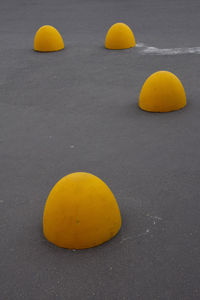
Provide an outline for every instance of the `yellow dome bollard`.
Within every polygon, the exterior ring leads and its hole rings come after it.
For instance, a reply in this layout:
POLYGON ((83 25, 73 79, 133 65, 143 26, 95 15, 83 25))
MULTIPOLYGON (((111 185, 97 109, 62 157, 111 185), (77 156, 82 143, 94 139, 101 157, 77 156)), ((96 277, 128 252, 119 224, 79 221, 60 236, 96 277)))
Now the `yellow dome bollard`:
POLYGON ((64 49, 64 43, 61 35, 60 34, 57 30, 57 29, 52 26, 48 25, 43 25, 45 26, 40 27, 38 31, 36 32, 34 40, 34 49, 35 51, 44 52, 49 52, 58 51, 64 49))
POLYGON ((133 33, 129 26, 123 23, 117 23, 113 25, 112 25, 108 31, 105 41, 105 48, 110 49, 126 49, 130 48, 135 47, 135 38, 133 33))
POLYGON ((43 231, 47 240, 60 247, 72 249, 80 249, 93 247, 101 244, 107 241, 116 235, 120 229, 121 225, 121 217, 118 205, 114 196, 111 191, 105 183, 97 177, 89 173, 77 172, 64 177, 54 186, 49 195, 45 205, 43 217, 43 231))
POLYGON ((186 105, 186 97, 184 88, 181 82, 173 73, 166 71, 159 71, 154 73, 149 77, 148 77, 143 86, 140 94, 139 101, 139 107, 143 110, 153 112, 166 112, 178 110, 182 108, 186 105))

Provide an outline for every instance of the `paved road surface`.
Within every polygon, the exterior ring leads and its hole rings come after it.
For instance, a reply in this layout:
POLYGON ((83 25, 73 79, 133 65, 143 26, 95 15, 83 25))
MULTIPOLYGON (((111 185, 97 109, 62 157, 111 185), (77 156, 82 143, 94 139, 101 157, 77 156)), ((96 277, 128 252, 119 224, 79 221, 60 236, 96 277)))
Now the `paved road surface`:
POLYGON ((108 51, 104 49, 104 39, 109 26, 118 21, 126 22, 134 31, 137 43, 162 48, 199 47, 200 0, 150 0, 127 1, 123 0, 55 0, 9 0, 0 3, 0 165, 0 229, 1 233, 0 264, 0 287, 2 300, 34 300, 75 299, 120 300, 193 300, 200 299, 200 234, 200 71, 198 54, 170 55, 142 54, 139 48, 122 51, 108 51), (53 185, 63 176, 74 171, 88 171, 98 176, 108 184, 117 198, 123 218, 123 226, 119 235, 111 241, 97 248, 75 252, 58 248, 45 241, 42 232, 42 217, 45 201, 53 185), (141 111, 137 105, 140 90, 145 79, 152 73, 161 69, 172 71, 181 79, 187 94, 188 106, 180 111, 164 114, 154 114, 141 111), (34 34, 39 27, 45 24, 54 25, 61 33, 65 42, 65 50, 57 53, 41 54, 32 51, 34 34))

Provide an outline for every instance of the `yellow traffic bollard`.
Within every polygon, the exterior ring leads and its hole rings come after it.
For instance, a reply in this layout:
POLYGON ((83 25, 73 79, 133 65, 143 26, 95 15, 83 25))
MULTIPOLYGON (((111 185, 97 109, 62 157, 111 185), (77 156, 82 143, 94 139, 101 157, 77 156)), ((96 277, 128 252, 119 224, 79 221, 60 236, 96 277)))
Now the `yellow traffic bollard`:
POLYGON ((117 23, 113 25, 112 25, 108 31, 105 41, 105 48, 110 49, 125 49, 135 47, 135 38, 133 33, 131 29, 126 24, 122 23, 117 23))
POLYGON ((182 108, 186 105, 186 97, 184 88, 181 82, 173 73, 166 71, 159 71, 154 73, 149 77, 147 79, 142 87, 139 99, 139 107, 143 110, 153 112, 166 112, 178 110, 182 108))
POLYGON ((52 26, 48 25, 43 25, 45 26, 40 27, 38 31, 36 32, 34 40, 34 49, 35 51, 44 52, 49 52, 58 51, 64 49, 64 43, 61 35, 60 34, 57 30, 57 29, 52 26))
POLYGON ((120 229, 121 225, 121 217, 119 208, 116 200, 111 191, 105 183, 97 177, 91 174, 82 172, 77 172, 64 177, 54 186, 49 195, 45 205, 43 217, 43 231, 47 240, 60 247, 72 249, 80 249, 93 247, 101 244, 107 241, 116 235, 120 229))

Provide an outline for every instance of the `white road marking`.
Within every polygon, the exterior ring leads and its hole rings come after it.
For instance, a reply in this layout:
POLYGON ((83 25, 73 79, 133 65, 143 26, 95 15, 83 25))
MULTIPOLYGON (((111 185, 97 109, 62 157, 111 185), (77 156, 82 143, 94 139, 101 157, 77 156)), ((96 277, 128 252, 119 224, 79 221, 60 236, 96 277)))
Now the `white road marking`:
POLYGON ((145 235, 149 233, 150 231, 150 229, 145 229, 147 230, 143 233, 137 235, 137 237, 140 237, 145 235))
POLYGON ((152 219, 154 225, 155 225, 159 222, 162 221, 162 218, 161 218, 157 216, 152 216, 148 214, 146 216, 152 219))
POLYGON ((147 54, 164 55, 172 55, 189 54, 200 54, 200 47, 196 47, 180 48, 165 48, 161 49, 156 47, 148 46, 147 46, 143 43, 140 43, 136 44, 136 47, 139 48, 139 52, 142 54, 147 54))
MULTIPOLYGON (((150 231, 151 230, 147 228, 145 231, 145 232, 139 234, 134 238, 136 238, 147 235, 150 231)), ((120 244, 121 244, 126 241, 128 240, 132 240, 132 237, 130 236, 128 236, 126 237, 122 239, 121 238, 120 244)))
POLYGON ((127 240, 131 240, 133 238, 129 236, 128 237, 124 237, 126 238, 121 239, 120 244, 127 240))
POLYGON ((162 218, 157 216, 153 216, 149 214, 146 215, 146 216, 156 220, 161 221, 162 219, 162 218))
POLYGON ((139 48, 146 47, 144 43, 137 43, 136 46, 137 47, 139 48))

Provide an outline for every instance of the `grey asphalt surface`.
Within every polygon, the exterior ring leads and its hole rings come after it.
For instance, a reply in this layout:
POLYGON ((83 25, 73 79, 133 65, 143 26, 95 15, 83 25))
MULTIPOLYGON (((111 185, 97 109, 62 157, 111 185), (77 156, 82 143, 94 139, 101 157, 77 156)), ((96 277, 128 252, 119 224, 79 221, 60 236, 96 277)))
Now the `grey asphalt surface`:
POLYGON ((120 21, 127 23, 133 30, 137 42, 161 48, 178 47, 199 47, 200 0, 185 1, 143 0, 139 1, 57 0, 31 1, 23 0, 9 0, 0 3, 0 162, 1 166, 0 179, 0 291, 2 300, 35 299, 45 300, 58 299, 75 299, 121 300, 138 299, 181 300, 200 299, 200 234, 200 83, 199 55, 178 55, 174 56, 142 55, 138 48, 121 51, 109 51, 104 48, 104 41, 107 30, 114 23, 120 21), (65 175, 76 171, 85 171, 95 174, 107 183, 115 195, 121 211, 123 224, 121 231, 113 240, 93 249, 74 251, 58 248, 45 240, 42 233, 42 218, 45 201, 53 185, 65 175), (171 71, 179 77, 185 88, 188 104, 185 109, 173 113, 155 114, 141 111, 137 106, 140 90, 146 78, 152 73, 162 69, 171 71), (35 31, 44 24, 53 25, 61 32, 65 43, 65 51, 43 54, 32 51, 35 31))

